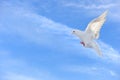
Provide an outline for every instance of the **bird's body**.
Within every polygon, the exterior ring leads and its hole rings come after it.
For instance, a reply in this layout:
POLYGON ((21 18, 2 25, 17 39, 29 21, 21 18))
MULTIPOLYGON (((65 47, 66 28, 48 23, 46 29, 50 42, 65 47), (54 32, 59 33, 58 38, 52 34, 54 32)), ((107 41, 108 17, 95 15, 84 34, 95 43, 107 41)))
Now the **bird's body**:
POLYGON ((78 29, 73 30, 73 34, 74 34, 78 37, 80 37, 78 38, 82 41, 80 42, 84 47, 88 48, 92 48, 95 49, 97 53, 101 56, 102 54, 95 40, 96 39, 100 38, 99 37, 99 33, 102 26, 105 21, 106 15, 107 15, 107 11, 104 12, 104 13, 97 18, 91 21, 88 25, 85 31, 77 30, 78 29))

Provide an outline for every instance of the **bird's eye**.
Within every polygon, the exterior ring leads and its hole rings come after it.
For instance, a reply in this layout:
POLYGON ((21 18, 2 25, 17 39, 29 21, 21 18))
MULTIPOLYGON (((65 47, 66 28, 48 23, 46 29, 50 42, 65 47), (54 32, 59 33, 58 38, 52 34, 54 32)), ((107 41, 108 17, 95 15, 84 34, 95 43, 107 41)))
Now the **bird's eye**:
POLYGON ((74 30, 73 32, 75 32, 74 30))

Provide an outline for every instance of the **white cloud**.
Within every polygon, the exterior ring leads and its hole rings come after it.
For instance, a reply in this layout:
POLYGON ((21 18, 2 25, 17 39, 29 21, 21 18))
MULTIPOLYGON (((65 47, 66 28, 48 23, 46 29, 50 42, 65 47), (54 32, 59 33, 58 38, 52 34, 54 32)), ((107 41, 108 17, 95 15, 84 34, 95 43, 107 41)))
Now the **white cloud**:
POLYGON ((64 6, 69 7, 81 8, 88 9, 92 9, 90 10, 95 9, 109 9, 109 8, 117 6, 116 4, 111 4, 113 3, 109 4, 96 5, 95 4, 87 5, 76 3, 67 3, 65 4, 64 5, 64 6))
MULTIPOLYGON (((12 7, 7 6, 5 7, 4 8, 3 14, 0 15, 1 16, 5 17, 3 18, 8 18, 8 21, 11 20, 9 24, 8 22, 9 25, 6 25, 6 22, 2 22, 2 27, 6 28, 5 35, 6 33, 6 32, 10 34, 8 35, 18 35, 29 41, 31 41, 39 44, 50 46, 48 45, 52 46, 50 45, 56 45, 56 43, 61 41, 65 41, 65 43, 69 41, 70 45, 72 45, 71 50, 73 50, 79 51, 80 49, 80 48, 84 49, 81 47, 79 45, 79 49, 78 46, 78 45, 76 46, 77 43, 74 40, 71 35, 71 31, 72 29, 65 25, 52 21, 52 20, 45 17, 37 14, 33 12, 24 10, 25 9, 21 8, 20 9, 19 11, 19 7, 13 8, 15 7, 10 8, 12 7), (73 47, 74 46, 75 46, 74 49, 72 49, 73 47), (5 12, 8 11, 7 13, 5 12), (9 11, 9 15, 8 13, 9 11)), ((102 50, 103 48, 103 55, 105 56, 104 59, 110 62, 111 62, 115 63, 120 64, 118 61, 119 61, 120 57, 120 56, 119 52, 114 49, 110 46, 106 44, 101 41, 100 43, 101 47, 102 50)), ((81 50, 86 53, 88 53, 85 50, 81 50)), ((56 46, 62 45, 62 46, 64 45, 60 44, 56 46)), ((91 57, 91 55, 88 56, 91 57)), ((66 50, 65 46, 64 47, 66 50)))
POLYGON ((119 63, 120 59, 120 53, 116 50, 112 48, 113 47, 109 45, 104 43, 105 42, 99 41, 99 43, 103 53, 103 60, 107 60, 109 62, 116 63, 120 65, 120 61, 119 63))
POLYGON ((54 76, 51 72, 47 71, 42 68, 41 67, 37 68, 32 65, 29 64, 29 63, 22 59, 17 59, 19 58, 15 59, 17 58, 13 56, 10 54, 14 54, 8 51, 2 51, 0 49, 0 80, 58 80, 57 77, 54 76), (7 54, 5 53, 7 52, 7 54))
POLYGON ((83 66, 79 65, 68 65, 66 66, 62 66, 62 70, 64 70, 64 71, 73 73, 77 74, 81 74, 93 76, 95 77, 98 76, 97 78, 99 79, 99 77, 103 77, 103 79, 104 79, 109 76, 111 76, 115 78, 116 76, 116 78, 119 77, 118 74, 114 71, 108 68, 107 68, 100 66, 91 66, 87 65, 89 66, 85 66, 81 65, 83 66))
POLYGON ((63 66, 62 69, 69 72, 78 73, 83 73, 92 75, 96 75, 94 74, 98 75, 96 73, 98 70, 96 67, 92 67, 88 66, 90 67, 86 66, 82 66, 76 65, 77 66, 73 65, 68 65, 70 66, 63 66))
POLYGON ((86 16, 94 16, 94 14, 100 14, 106 10, 109 10, 109 12, 108 16, 111 21, 119 22, 120 20, 120 15, 119 17, 120 12, 119 8, 120 6, 120 1, 118 0, 114 1, 110 0, 106 1, 102 0, 98 1, 92 0, 94 1, 80 1, 76 2, 72 1, 74 2, 67 1, 63 1, 62 4, 64 7, 67 7, 73 10, 73 11, 77 11, 77 12, 81 13, 81 10, 84 11, 86 16))
MULTIPOLYGON (((99 58, 94 54, 93 53, 91 50, 89 54, 87 49, 87 52, 86 49, 78 46, 79 44, 75 41, 73 40, 76 40, 72 38, 71 33, 70 33, 72 29, 65 25, 61 24, 57 22, 52 21, 52 20, 45 17, 37 14, 33 12, 27 11, 21 8, 19 10, 19 7, 16 8, 7 6, 3 8, 7 10, 6 11, 4 10, 2 14, 0 16, 9 20, 10 18, 11 22, 7 24, 9 24, 10 25, 6 25, 6 22, 1 22, 0 28, 2 28, 5 30, 1 32, 5 34, 6 34, 6 32, 10 35, 14 36, 15 35, 19 35, 28 41, 33 41, 34 43, 38 43, 39 45, 43 44, 44 45, 49 45, 50 43, 50 46, 57 43, 57 46, 62 45, 66 50, 65 46, 66 47, 68 48, 74 52, 74 55, 76 55, 75 52, 76 50, 76 53, 81 51, 85 53, 82 54, 87 55, 88 55, 88 57, 96 59, 99 58), (58 42, 65 41, 65 42, 66 43, 62 44, 58 42), (66 46, 67 42, 70 43, 69 47, 68 46, 68 45, 66 46), (7 13, 5 12, 8 11, 7 13), (8 13, 9 11, 9 15, 8 13), (13 19, 13 23, 12 21, 13 19), (80 49, 82 48, 82 50, 80 49)), ((55 77, 39 69, 37 73, 34 68, 30 68, 30 66, 22 60, 18 60, 7 57, 5 59, 0 62, 1 63, 0 66, 2 70, 5 74, 6 75, 2 76, 3 80, 48 80, 52 79, 53 80, 57 80, 55 77), (36 78, 36 76, 28 76, 31 74, 25 74, 23 73, 25 72, 18 68, 20 67, 25 69, 23 70, 29 71, 29 73, 35 74, 37 75, 38 78, 36 78), (14 68, 15 70, 15 67, 18 71, 14 72, 13 69, 14 68), (19 73, 19 71, 22 71, 22 72, 19 73), (39 74, 39 73, 43 75, 39 75, 38 74, 39 74), (40 76, 39 78, 38 76, 40 76), (9 67, 11 68, 8 68, 9 67), (43 73, 45 74, 42 74, 43 73)), ((89 67, 87 66, 75 66, 71 67, 67 67, 66 70, 79 73, 91 74, 92 75, 97 74, 95 75, 100 75, 104 73, 109 74, 113 76, 115 76, 118 74, 113 71, 108 69, 107 69, 94 66, 89 67)), ((120 55, 118 51, 113 48, 109 45, 101 41, 99 43, 103 52, 103 56, 102 61, 120 65, 120 55)), ((8 56, 9 52, 0 51, 0 55, 7 54, 8 56)), ((105 8, 113 5, 109 5, 109 6, 100 6, 97 8, 105 8)), ((93 8, 95 7, 97 6, 93 6, 93 8)))
POLYGON ((94 10, 98 9, 96 10, 107 9, 114 8, 119 6, 119 0, 114 1, 110 0, 109 1, 99 0, 100 1, 93 0, 91 1, 87 0, 85 1, 83 0, 79 1, 61 1, 62 5, 66 7, 70 7, 79 8, 87 9, 94 10))
MULTIPOLYGON (((11 73, 6 74, 2 79, 5 80, 38 80, 38 79, 28 76, 23 75, 19 74, 11 73)), ((42 80, 40 78, 39 80, 42 80)))
POLYGON ((117 74, 113 71, 111 70, 109 71, 112 76, 117 76, 117 74))

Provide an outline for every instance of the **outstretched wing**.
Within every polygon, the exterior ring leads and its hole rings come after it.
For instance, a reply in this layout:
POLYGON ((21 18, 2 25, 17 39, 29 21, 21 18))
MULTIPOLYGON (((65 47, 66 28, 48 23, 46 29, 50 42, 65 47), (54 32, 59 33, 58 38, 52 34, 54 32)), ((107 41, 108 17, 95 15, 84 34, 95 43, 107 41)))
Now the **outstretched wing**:
POLYGON ((91 21, 88 25, 85 31, 86 32, 89 34, 91 34, 92 39, 98 39, 99 38, 99 34, 100 30, 106 19, 106 14, 107 16, 108 11, 105 11, 104 13, 97 18, 91 21))

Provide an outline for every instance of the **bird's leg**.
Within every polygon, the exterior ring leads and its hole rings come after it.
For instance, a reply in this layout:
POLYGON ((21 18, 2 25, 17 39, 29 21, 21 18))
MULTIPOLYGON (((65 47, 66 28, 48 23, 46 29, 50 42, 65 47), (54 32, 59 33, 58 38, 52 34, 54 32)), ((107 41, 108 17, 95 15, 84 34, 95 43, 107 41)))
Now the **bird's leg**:
POLYGON ((84 46, 85 46, 85 43, 83 42, 79 42, 84 46))

